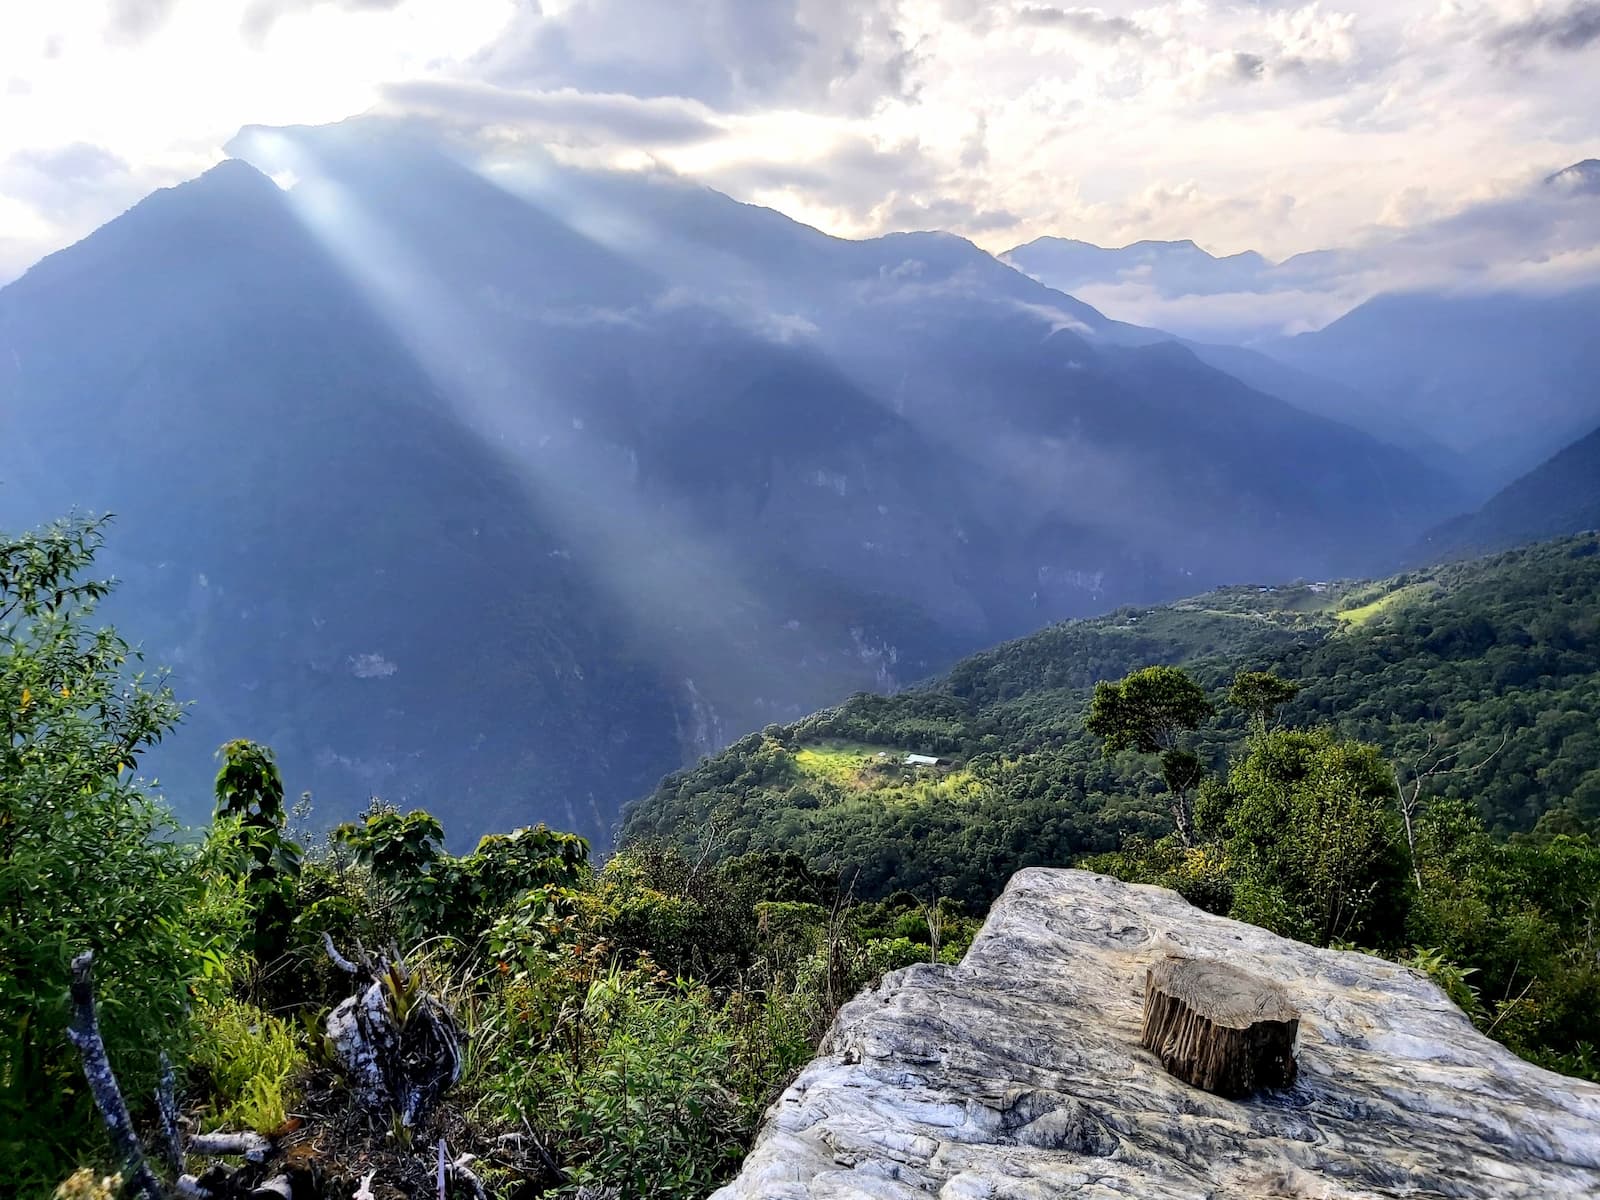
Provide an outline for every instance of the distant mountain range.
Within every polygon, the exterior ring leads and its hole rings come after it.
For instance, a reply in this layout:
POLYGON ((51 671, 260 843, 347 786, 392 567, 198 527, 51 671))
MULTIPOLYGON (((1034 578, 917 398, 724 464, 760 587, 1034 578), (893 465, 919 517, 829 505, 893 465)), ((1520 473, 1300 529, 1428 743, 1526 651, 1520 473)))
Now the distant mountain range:
POLYGON ((1112 249, 1074 239, 1046 236, 1014 248, 1000 257, 1030 275, 1063 290, 1133 278, 1171 296, 1277 291, 1322 278, 1335 255, 1329 252, 1309 252, 1275 264, 1253 250, 1225 256, 1213 256, 1190 240, 1167 241, 1145 240, 1112 249))
POLYGON ((1529 469, 1600 422, 1600 284, 1552 294, 1499 292, 1473 295, 1391 294, 1374 298, 1322 330, 1262 345, 1261 350, 1302 371, 1336 381, 1367 400, 1370 407, 1348 418, 1377 433, 1378 414, 1388 412, 1426 430, 1465 460, 1467 477, 1487 491, 1529 469))
POLYGON ((210 749, 226 737, 253 736, 278 747, 291 789, 311 788, 335 815, 372 793, 427 804, 463 835, 542 818, 604 839, 621 805, 664 773, 746 731, 863 689, 884 690, 931 674, 973 648, 1054 620, 1239 579, 1359 573, 1459 507, 1450 485, 1411 454, 1250 387, 1157 332, 1122 325, 945 234, 844 241, 674 178, 575 171, 538 156, 487 166, 397 127, 361 120, 323 129, 247 130, 232 146, 237 158, 138 207, 0 291, 0 519, 13 528, 77 506, 118 513, 108 561, 125 582, 107 611, 164 663, 194 711, 155 763, 189 816, 205 809, 210 749))
POLYGON ((1595 429, 1495 495, 1477 511, 1450 520, 1428 534, 1413 552, 1414 561, 1433 561, 1499 551, 1541 539, 1600 529, 1600 428, 1595 429))
MULTIPOLYGON (((1424 266, 1444 252, 1419 233, 1390 246, 1311 252, 1274 264, 1253 251, 1218 257, 1187 241, 1142 241, 1113 250, 1062 238, 1041 238, 1007 252, 1001 258, 1052 287, 1078 291, 1113 312, 1136 317, 1163 312, 1207 360, 1263 387, 1238 356, 1237 342, 1297 370, 1300 382, 1274 394, 1419 453, 1482 499, 1600 422, 1600 284, 1577 277, 1512 288, 1494 271, 1508 264, 1479 261, 1477 275, 1445 289, 1374 290, 1413 260, 1424 266), (1309 295, 1338 305, 1338 318, 1296 336, 1270 335, 1309 295)), ((1484 204, 1441 223, 1431 236, 1459 257, 1480 238, 1512 237, 1518 229, 1542 223, 1600 236, 1600 160, 1589 159, 1555 172, 1526 195, 1484 204)))

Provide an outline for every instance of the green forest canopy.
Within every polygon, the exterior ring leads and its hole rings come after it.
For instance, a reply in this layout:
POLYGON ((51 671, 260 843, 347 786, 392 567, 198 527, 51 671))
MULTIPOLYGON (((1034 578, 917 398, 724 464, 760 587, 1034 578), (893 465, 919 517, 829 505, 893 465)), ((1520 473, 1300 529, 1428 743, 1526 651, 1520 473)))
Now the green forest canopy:
MULTIPOLYGON (((1373 582, 1227 588, 1175 604, 1064 623, 965 660, 937 682, 889 697, 864 694, 788 726, 772 726, 666 781, 625 816, 624 838, 654 835, 723 855, 780 847, 817 864, 855 872, 863 895, 927 888, 984 906, 1020 866, 1069 863, 1076 855, 1114 850, 1130 835, 1157 837, 1171 828, 1165 786, 1133 754, 1106 759, 1083 723, 1094 684, 1152 664, 1183 664, 1218 700, 1240 670, 1268 670, 1301 686, 1279 717, 1288 725, 1331 724, 1341 735, 1375 744, 1393 759, 1403 780, 1441 761, 1445 767, 1488 761, 1476 772, 1437 772, 1426 781, 1429 794, 1468 800, 1497 835, 1530 831, 1542 819, 1592 826, 1600 813, 1600 538, 1589 534, 1373 582), (900 765, 907 751, 945 756, 949 767, 923 772, 900 765)), ((1244 735, 1250 717, 1221 704, 1192 741, 1205 764, 1215 771, 1244 735)))

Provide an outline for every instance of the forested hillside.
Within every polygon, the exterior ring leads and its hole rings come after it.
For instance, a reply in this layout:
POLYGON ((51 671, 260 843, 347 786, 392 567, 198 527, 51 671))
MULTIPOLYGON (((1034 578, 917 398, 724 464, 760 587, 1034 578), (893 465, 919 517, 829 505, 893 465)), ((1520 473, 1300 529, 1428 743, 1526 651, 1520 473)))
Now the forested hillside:
MULTIPOLYGON (((626 837, 658 836, 723 855, 776 846, 853 874, 863 895, 884 895, 897 888, 930 889, 982 905, 1023 865, 1063 864, 1084 853, 1113 850, 1130 835, 1157 836, 1170 828, 1164 785, 1133 756, 1105 758, 1083 721, 1093 684, 1152 663, 1184 664, 1215 695, 1241 670, 1270 670, 1301 685, 1281 719, 1292 726, 1328 722, 1342 734, 1375 743, 1392 755, 1403 783, 1422 771, 1427 794, 1468 800, 1497 833, 1592 824, 1600 809, 1600 538, 1583 536, 1368 584, 1318 583, 1224 589, 1164 608, 1124 609, 1100 619, 1068 622, 968 659, 940 681, 890 697, 863 695, 792 725, 772 727, 669 779, 626 818, 626 837), (946 762, 930 769, 902 765, 908 752, 941 756, 946 762)), ((1244 735, 1245 715, 1224 709, 1196 733, 1197 752, 1214 769, 1244 735)))
POLYGON ((1194 904, 1313 943, 1364 947, 1430 973, 1485 1031, 1536 1062, 1573 1074, 1600 1075, 1600 983, 1591 922, 1600 879, 1594 727, 1600 538, 1584 537, 1375 584, 1228 589, 1179 605, 1063 625, 967 661, 941 683, 896 697, 863 697, 792 727, 774 727, 671 781, 631 816, 629 846, 596 865, 583 838, 538 827, 483 838, 471 854, 451 855, 436 817, 375 802, 324 837, 304 832, 270 748, 242 739, 222 746, 210 828, 184 831, 144 789, 140 759, 183 715, 170 690, 133 673, 129 645, 94 621, 99 526, 71 522, 0 544, 0 1149, 18 1196, 40 1196, 81 1163, 65 1196, 95 1196, 94 1175, 122 1165, 135 1191, 163 1196, 156 1173, 182 1180, 181 1194, 346 1196, 376 1172, 392 1194, 427 1195, 442 1170, 451 1196, 574 1194, 588 1184, 638 1196, 699 1197, 731 1173, 777 1088, 812 1054, 840 1003, 891 968, 960 958, 981 910, 1018 865, 1069 862, 1177 889, 1194 904), (1501 830, 1535 827, 1532 836, 1501 840, 1454 794, 1471 797, 1501 830), (1348 732, 1396 747, 1400 784, 1382 752, 1348 732), (206 1161, 248 1152, 239 1169, 206 1161))

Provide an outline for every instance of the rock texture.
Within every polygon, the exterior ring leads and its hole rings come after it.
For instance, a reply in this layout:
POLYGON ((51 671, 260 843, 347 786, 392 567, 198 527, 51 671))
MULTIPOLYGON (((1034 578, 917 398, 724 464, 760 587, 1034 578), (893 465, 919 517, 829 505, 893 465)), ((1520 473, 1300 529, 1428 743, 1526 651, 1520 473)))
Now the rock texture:
POLYGON ((1016 875, 960 967, 919 966, 895 973, 842 1009, 824 1050, 774 1106, 741 1175, 713 1199, 1040 1200, 1062 1197, 1186 1200, 1279 1197, 1349 1200, 1389 1197, 1513 1200, 1600 1196, 1600 1087, 1536 1069, 1478 1033, 1437 987, 1415 972, 1365 955, 1320 950, 1195 910, 1174 893, 1077 871, 1030 869, 1016 875), (1173 952, 1223 958, 1279 982, 1299 1012, 1298 1079, 1292 1088, 1232 1102, 1171 1078, 1139 1043, 1144 978, 1150 962, 1173 952))

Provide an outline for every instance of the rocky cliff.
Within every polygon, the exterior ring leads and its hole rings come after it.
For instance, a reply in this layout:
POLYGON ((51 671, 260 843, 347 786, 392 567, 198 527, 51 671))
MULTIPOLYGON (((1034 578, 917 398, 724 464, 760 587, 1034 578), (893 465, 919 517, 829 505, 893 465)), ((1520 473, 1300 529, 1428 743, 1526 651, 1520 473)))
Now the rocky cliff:
POLYGON ((1600 1087, 1535 1068, 1481 1035, 1436 986, 1410 969, 1360 954, 1321 950, 1194 909, 1174 893, 1079 871, 1030 869, 1016 875, 960 967, 920 966, 895 973, 843 1009, 820 1056, 775 1104, 740 1177, 712 1199, 878 1197, 899 1200, 1045 1200, 1056 1197, 1216 1200, 1238 1196, 1365 1200, 1375 1197, 1529 1198, 1600 1196, 1600 1087), (1169 1076, 1139 1043, 1145 967, 1168 952, 1223 958, 1281 982, 1301 1012, 1296 1086, 1236 1103, 1196 1090, 1169 1076))

